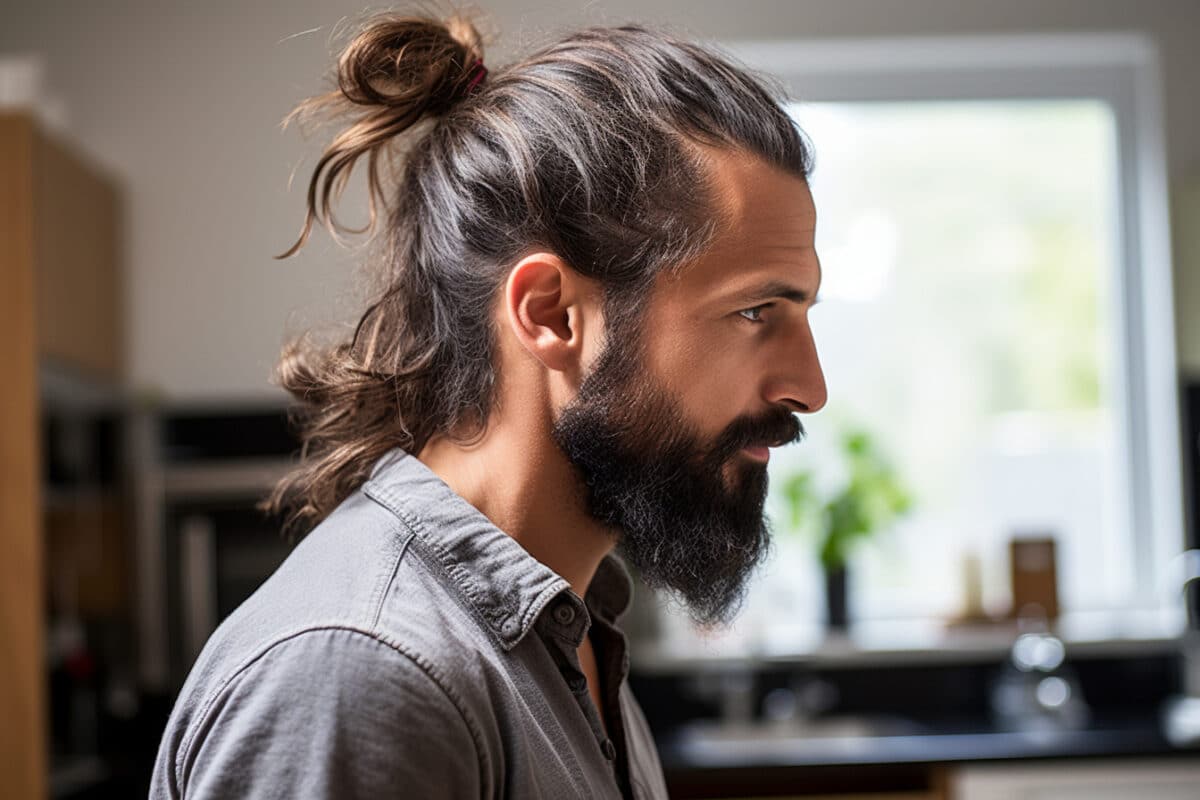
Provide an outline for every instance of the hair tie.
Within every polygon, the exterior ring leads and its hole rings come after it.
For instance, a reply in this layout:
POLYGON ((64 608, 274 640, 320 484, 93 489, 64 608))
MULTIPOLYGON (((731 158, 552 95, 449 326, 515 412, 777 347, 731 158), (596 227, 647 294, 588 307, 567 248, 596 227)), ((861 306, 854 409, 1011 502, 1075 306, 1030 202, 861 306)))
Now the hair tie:
POLYGON ((472 72, 467 84, 461 96, 467 96, 473 93, 483 81, 488 73, 487 69, 484 65, 482 59, 476 59, 472 67, 472 72))

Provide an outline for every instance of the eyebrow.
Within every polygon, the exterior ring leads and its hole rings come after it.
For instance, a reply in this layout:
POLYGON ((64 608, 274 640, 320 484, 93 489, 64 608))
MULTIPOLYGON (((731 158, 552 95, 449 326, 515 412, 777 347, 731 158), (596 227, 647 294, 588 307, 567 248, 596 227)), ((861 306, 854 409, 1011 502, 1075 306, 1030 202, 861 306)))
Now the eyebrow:
MULTIPOLYGON (((737 294, 734 296, 737 301, 752 304, 775 298, 781 298, 799 304, 804 304, 813 298, 810 293, 785 282, 777 281, 772 281, 737 294)), ((813 304, 820 302, 819 298, 813 300, 813 304)))

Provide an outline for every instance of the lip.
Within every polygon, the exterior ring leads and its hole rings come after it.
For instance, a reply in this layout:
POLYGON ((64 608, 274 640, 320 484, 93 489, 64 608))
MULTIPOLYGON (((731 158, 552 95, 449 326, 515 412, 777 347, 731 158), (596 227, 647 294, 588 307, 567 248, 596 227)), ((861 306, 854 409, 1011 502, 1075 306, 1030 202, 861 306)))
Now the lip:
POLYGON ((768 462, 770 455, 770 451, 768 447, 764 446, 749 446, 742 449, 742 452, 746 454, 752 459, 763 462, 768 462))

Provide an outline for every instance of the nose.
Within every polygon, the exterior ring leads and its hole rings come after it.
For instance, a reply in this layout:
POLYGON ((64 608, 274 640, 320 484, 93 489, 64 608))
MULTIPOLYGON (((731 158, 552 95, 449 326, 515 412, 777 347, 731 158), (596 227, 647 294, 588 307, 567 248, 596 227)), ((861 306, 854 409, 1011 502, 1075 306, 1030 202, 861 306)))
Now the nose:
POLYGON ((782 344, 783 348, 773 360, 770 376, 765 386, 765 400, 771 404, 785 404, 800 413, 814 413, 825 406, 827 399, 827 387, 811 329, 806 323, 801 334, 790 341, 782 344))

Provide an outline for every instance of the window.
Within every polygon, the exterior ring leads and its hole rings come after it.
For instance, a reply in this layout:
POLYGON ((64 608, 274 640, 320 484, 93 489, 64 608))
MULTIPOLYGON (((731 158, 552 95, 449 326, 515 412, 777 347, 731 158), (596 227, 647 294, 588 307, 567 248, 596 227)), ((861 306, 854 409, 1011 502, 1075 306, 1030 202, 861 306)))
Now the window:
POLYGON ((887 453, 915 502, 912 512, 852 557, 850 596, 854 635, 864 646, 915 647, 932 644, 962 608, 964 557, 979 557, 985 608, 1001 613, 1009 606, 1007 543, 1014 535, 1046 535, 1057 541, 1059 595, 1064 635, 1081 639, 1170 635, 1181 609, 1165 586, 1168 567, 1183 543, 1171 291, 1153 49, 1137 36, 1083 36, 752 46, 735 48, 744 61, 785 80, 797 102, 790 110, 815 145, 817 166, 811 182, 818 213, 817 244, 823 266, 822 302, 810 314, 831 398, 824 411, 805 420, 809 439, 772 459, 769 509, 777 535, 776 557, 756 582, 734 630, 709 636, 691 630, 679 614, 668 614, 666 650, 718 654, 750 650, 781 654, 809 650, 821 639, 824 601, 812 543, 790 528, 777 490, 795 469, 811 470, 819 482, 838 482, 838 433, 851 425, 868 431, 887 453))

